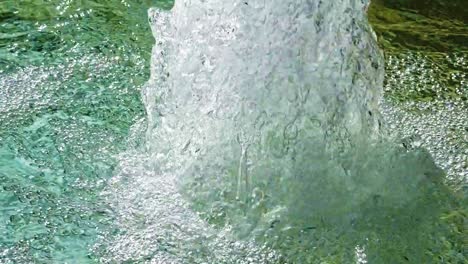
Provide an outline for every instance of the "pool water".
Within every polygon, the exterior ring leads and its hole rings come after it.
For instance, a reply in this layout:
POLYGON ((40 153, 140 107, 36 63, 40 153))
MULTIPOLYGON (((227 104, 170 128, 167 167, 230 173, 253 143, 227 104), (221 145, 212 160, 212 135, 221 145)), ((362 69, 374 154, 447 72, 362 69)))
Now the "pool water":
MULTIPOLYGON (((0 263, 305 263, 366 263, 366 250, 381 246, 377 263, 416 263, 419 256, 424 255, 434 263, 466 263, 463 234, 466 223, 466 186, 468 175, 468 146, 467 19, 455 7, 446 7, 452 16, 419 6, 375 1, 369 10, 370 19, 386 57, 386 77, 381 110, 392 137, 408 149, 426 148, 446 176, 431 189, 432 195, 421 198, 407 218, 381 219, 374 215, 381 238, 372 232, 355 234, 360 239, 367 236, 368 246, 355 244, 352 234, 341 235, 331 224, 322 231, 314 233, 312 245, 310 236, 291 232, 272 244, 265 245, 237 237, 203 209, 198 208, 175 189, 170 177, 163 178, 151 173, 146 156, 141 154, 147 148, 144 136, 147 126, 146 114, 141 91, 150 76, 151 51, 154 41, 148 21, 147 8, 156 7, 167 10, 173 6, 172 1, 156 0, 3 0, 0 7, 0 263), (190 219, 189 233, 183 224, 190 219), (395 234, 396 230, 404 230, 407 235, 395 234), (347 251, 351 250, 356 255, 350 259, 347 251), (425 248, 416 246, 423 240, 425 248), (142 167, 146 170, 131 170, 142 167)), ((405 210, 388 210, 388 216, 405 215, 405 210)), ((315 227, 310 226, 305 232, 314 232, 315 227)))

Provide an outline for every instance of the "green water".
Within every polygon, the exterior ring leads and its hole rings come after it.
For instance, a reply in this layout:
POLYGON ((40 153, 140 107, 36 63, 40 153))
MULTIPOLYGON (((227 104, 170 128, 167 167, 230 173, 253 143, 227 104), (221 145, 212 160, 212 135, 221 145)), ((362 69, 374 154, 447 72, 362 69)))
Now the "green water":
POLYGON ((105 229, 112 220, 110 215, 97 199, 97 195, 112 172, 116 162, 114 156, 125 148, 127 135, 131 125, 144 115, 143 107, 140 99, 140 87, 149 77, 149 59, 153 39, 147 22, 146 13, 149 6, 168 6, 160 1, 132 1, 131 5, 122 1, 21 1, 13 0, 0 2, 0 105, 0 262, 24 263, 33 262, 44 263, 70 261, 74 263, 88 263, 94 259, 90 250, 95 242, 98 232, 105 229))
MULTIPOLYGON (((97 263, 102 245, 95 245, 102 234, 118 234, 112 210, 100 202, 99 194, 114 171, 117 153, 140 142, 127 140, 131 126, 145 117, 144 108, 140 98, 140 88, 148 80, 151 48, 154 40, 147 22, 146 12, 151 5, 169 9, 172 1, 152 0, 1 0, 0 8, 0 263, 97 263)), ((434 102, 434 108, 449 101, 458 103, 465 110, 468 94, 466 83, 468 40, 466 12, 461 12, 463 1, 452 1, 446 5, 441 0, 423 4, 400 1, 376 1, 370 10, 370 19, 379 37, 379 41, 387 56, 388 66, 387 82, 395 88, 386 90, 386 98, 397 105, 413 102, 434 102), (436 80, 426 83, 413 79, 425 71, 419 68, 408 74, 406 82, 397 87, 392 81, 407 64, 401 62, 401 57, 411 64, 421 63, 421 58, 428 61, 431 75, 436 80)), ((438 240, 434 263, 467 263, 463 253, 463 229, 466 222, 465 195, 457 194, 459 199, 444 206, 437 223, 445 233, 438 240)), ((453 142, 466 154, 466 125, 453 132, 453 142)), ((466 171, 466 161, 461 160, 461 171, 466 171)), ((450 188, 464 189, 462 182, 450 188)))

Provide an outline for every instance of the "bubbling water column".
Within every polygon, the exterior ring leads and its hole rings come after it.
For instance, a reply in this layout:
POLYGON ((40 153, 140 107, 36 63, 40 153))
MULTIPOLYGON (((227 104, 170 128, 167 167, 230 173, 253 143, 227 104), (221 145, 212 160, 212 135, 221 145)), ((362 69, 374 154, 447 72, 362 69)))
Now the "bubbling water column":
POLYGON ((143 93, 148 116, 147 147, 153 157, 155 170, 176 175, 180 179, 181 189, 199 212, 212 223, 231 226, 239 237, 253 237, 270 242, 289 230, 311 230, 324 221, 344 230, 349 229, 370 210, 382 207, 403 208, 419 196, 428 179, 436 177, 440 172, 424 152, 408 152, 387 141, 378 108, 383 78, 383 60, 365 15, 369 0, 336 0, 332 1, 310 0, 179 0, 170 12, 150 10, 150 21, 156 40, 152 56, 151 78, 143 93))

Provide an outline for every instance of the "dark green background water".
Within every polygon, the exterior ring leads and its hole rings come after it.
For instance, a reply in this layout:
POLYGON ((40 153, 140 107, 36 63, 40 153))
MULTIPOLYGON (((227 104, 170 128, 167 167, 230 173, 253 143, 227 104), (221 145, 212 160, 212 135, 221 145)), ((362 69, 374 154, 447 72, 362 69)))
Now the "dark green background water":
MULTIPOLYGON (((102 233, 119 233, 113 226, 113 214, 99 199, 99 194, 116 165, 115 155, 137 142, 127 142, 130 126, 144 118, 144 109, 140 97, 140 88, 149 78, 150 51, 154 41, 147 20, 146 12, 151 5, 169 9, 172 1, 152 0, 0 0, 0 263, 62 263, 66 261, 73 263, 97 262, 101 248, 94 244, 102 233)), ((466 87, 466 57, 468 50, 467 5, 461 0, 395 0, 383 1, 375 0, 370 9, 370 19, 388 59, 387 83, 399 75, 399 71, 410 63, 417 64, 423 58, 432 62, 431 74, 440 85, 421 84, 414 80, 391 89, 386 89, 386 100, 400 104, 411 102, 460 102, 466 105, 468 93, 466 87), (396 64, 389 59, 407 58, 408 63, 396 64)), ((466 263, 462 250, 462 234, 466 219, 465 195, 460 194, 460 200, 447 207, 438 224, 446 226, 446 237, 439 238, 443 254, 434 257, 434 263, 466 263)), ((466 142, 458 135, 460 142, 466 142)))

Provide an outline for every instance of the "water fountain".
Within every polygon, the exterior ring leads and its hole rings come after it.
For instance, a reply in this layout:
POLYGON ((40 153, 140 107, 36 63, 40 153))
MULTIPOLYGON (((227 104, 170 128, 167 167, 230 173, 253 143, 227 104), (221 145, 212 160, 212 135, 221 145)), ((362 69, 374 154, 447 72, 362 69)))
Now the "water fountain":
MULTIPOLYGON (((383 81, 383 59, 365 15, 368 0, 313 1, 255 0, 246 1, 182 0, 176 2, 171 12, 149 10, 150 21, 156 41, 152 55, 151 79, 142 92, 147 112, 146 150, 149 156, 144 165, 157 180, 156 189, 168 182, 179 189, 190 205, 183 205, 183 211, 194 210, 200 218, 233 234, 237 239, 256 242, 278 250, 289 261, 318 261, 331 256, 347 260, 367 258, 363 244, 369 244, 371 260, 385 259, 381 253, 390 250, 378 242, 379 228, 390 223, 386 220, 408 224, 408 215, 398 218, 404 210, 417 207, 417 216, 428 220, 427 207, 419 205, 443 174, 425 151, 408 149, 389 140, 378 107, 383 81)), ((176 195, 172 190, 164 195, 176 195)))

